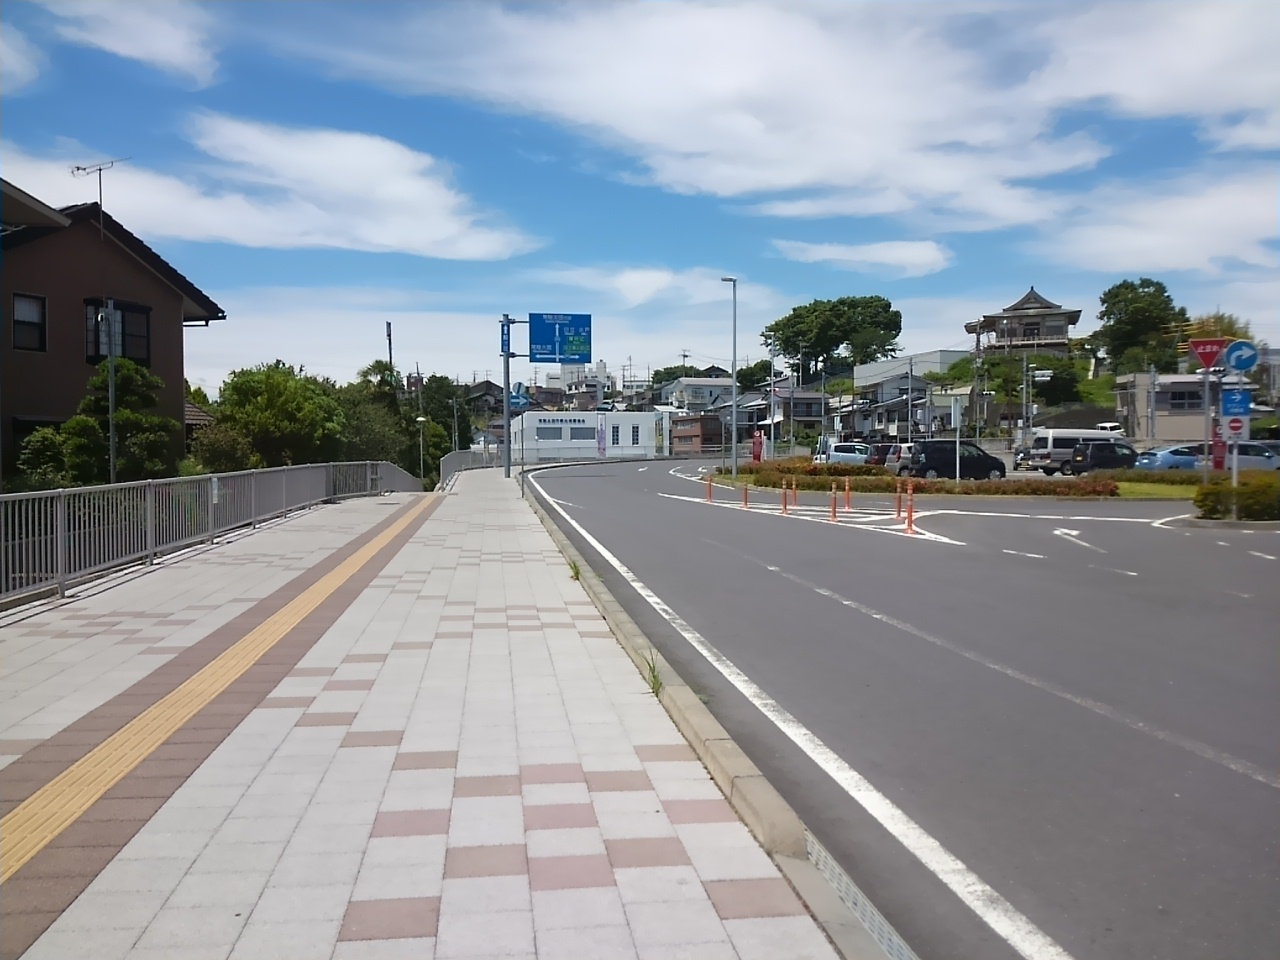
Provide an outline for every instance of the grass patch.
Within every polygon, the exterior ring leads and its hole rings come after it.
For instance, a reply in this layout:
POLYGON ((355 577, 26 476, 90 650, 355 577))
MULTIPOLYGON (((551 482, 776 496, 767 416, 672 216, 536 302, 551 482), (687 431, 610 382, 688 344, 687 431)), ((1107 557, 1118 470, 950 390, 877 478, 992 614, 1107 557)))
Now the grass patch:
POLYGON ((569 563, 571 578, 575 581, 579 581, 581 576, 581 572, 579 564, 572 559, 569 563))
POLYGON ((663 682, 660 671, 656 663, 655 653, 651 650, 644 658, 644 675, 646 682, 654 696, 659 696, 663 688, 663 682))
POLYGON ((1190 501, 1195 497, 1196 487, 1185 485, 1177 485, 1147 482, 1126 482, 1118 482, 1119 498, 1134 498, 1190 501))

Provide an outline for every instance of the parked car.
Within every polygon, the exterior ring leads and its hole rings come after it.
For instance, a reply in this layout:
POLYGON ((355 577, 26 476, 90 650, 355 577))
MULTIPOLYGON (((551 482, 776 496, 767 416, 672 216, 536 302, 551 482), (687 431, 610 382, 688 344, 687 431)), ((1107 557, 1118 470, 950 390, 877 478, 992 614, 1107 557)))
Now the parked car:
MULTIPOLYGON (((1239 470, 1271 470, 1280 469, 1280 456, 1261 442, 1239 442, 1239 470)), ((1231 468, 1233 456, 1229 443, 1227 450, 1227 469, 1231 468)), ((1203 449, 1203 443, 1198 446, 1203 449)), ((1203 462, 1203 456, 1198 459, 1203 462)))
POLYGON ((814 457, 814 462, 820 463, 843 464, 865 464, 871 453, 870 445, 860 442, 838 442, 831 445, 828 452, 814 457))
POLYGON ((891 474, 901 477, 909 472, 914 443, 896 444, 891 445, 884 464, 891 474))
POLYGON ((1140 453, 1134 465, 1138 469, 1149 470, 1196 469, 1198 455, 1204 444, 1160 447, 1140 453))
POLYGON ((1020 446, 1013 449, 1013 467, 1014 471, 1029 470, 1035 470, 1036 468, 1030 464, 1030 448, 1024 446, 1020 446))
POLYGON ((890 443, 880 443, 872 445, 872 451, 865 462, 869 465, 877 465, 884 466, 886 463, 887 456, 894 445, 890 443))
POLYGON ((1058 472, 1068 475, 1073 472, 1072 459, 1075 447, 1082 443, 1098 440, 1106 441, 1123 440, 1123 436, 1109 430, 1085 429, 1045 429, 1037 428, 1032 442, 1029 461, 1033 469, 1041 469, 1046 475, 1051 476, 1058 472))
POLYGON ((1266 440, 1262 441, 1259 441, 1259 444, 1278 456, 1280 456, 1280 440, 1266 440))
MULTIPOLYGON (((952 440, 930 440, 913 443, 910 462, 910 472, 912 476, 931 479, 938 478, 955 478, 956 468, 956 442, 952 440)), ((974 443, 962 440, 959 444, 959 456, 960 475, 961 479, 1003 479, 1006 475, 1006 468, 1002 460, 984 451, 974 443)))
POLYGON ((1138 458, 1137 451, 1127 443, 1107 441, 1094 441, 1079 444, 1075 447, 1072 457, 1072 472, 1082 475, 1094 470, 1107 469, 1128 469, 1134 467, 1138 458))

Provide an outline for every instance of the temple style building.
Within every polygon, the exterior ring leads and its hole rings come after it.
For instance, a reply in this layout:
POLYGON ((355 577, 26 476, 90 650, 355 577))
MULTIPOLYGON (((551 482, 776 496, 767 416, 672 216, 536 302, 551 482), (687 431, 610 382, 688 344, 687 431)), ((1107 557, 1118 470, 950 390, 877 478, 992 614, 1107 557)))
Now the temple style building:
POLYGON ((980 320, 964 324, 966 332, 975 336, 978 352, 994 351, 1015 354, 1031 353, 1067 356, 1069 346, 1070 330, 1079 320, 1082 311, 1066 309, 1044 297, 1031 287, 1021 299, 1001 311, 983 316, 980 320))

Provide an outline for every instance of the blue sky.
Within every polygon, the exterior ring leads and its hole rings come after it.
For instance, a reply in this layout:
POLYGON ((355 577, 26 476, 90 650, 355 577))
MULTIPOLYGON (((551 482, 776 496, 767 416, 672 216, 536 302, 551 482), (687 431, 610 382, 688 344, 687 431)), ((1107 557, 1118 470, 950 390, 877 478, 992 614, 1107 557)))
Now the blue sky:
MULTIPOLYGON (((538 311, 592 313, 596 358, 640 371, 679 362, 682 349, 698 364, 730 360, 728 273, 739 277, 739 359, 761 358, 760 328, 813 297, 884 294, 905 314, 901 345, 908 351, 967 346, 963 323, 1016 300, 1029 286, 1084 313, 1080 333, 1094 327, 1098 293, 1122 277, 1158 277, 1193 314, 1219 308, 1250 320, 1258 336, 1280 342, 1277 225, 1280 220, 1280 4, 1242 2, 681 2, 490 4, 187 3, 181 1, 5 2, 0 28, 0 173, 53 205, 96 199, 96 183, 70 176, 69 166, 128 156, 104 177, 106 207, 227 308, 227 322, 186 336, 189 379, 212 388, 231 369, 280 358, 341 380, 385 352, 384 321, 393 321, 397 363, 465 379, 499 372, 497 316, 538 311)), ((516 360, 516 380, 534 373, 516 360)))

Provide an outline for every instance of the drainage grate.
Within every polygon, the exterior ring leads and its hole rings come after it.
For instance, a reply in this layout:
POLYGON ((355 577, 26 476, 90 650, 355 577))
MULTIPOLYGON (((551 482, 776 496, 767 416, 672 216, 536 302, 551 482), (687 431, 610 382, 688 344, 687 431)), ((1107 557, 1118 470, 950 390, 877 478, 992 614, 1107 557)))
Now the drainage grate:
POLYGON ((808 858, 831 885, 841 900, 855 915, 874 939, 892 960, 919 960, 916 954, 837 863, 827 850, 806 829, 806 843, 808 858))

